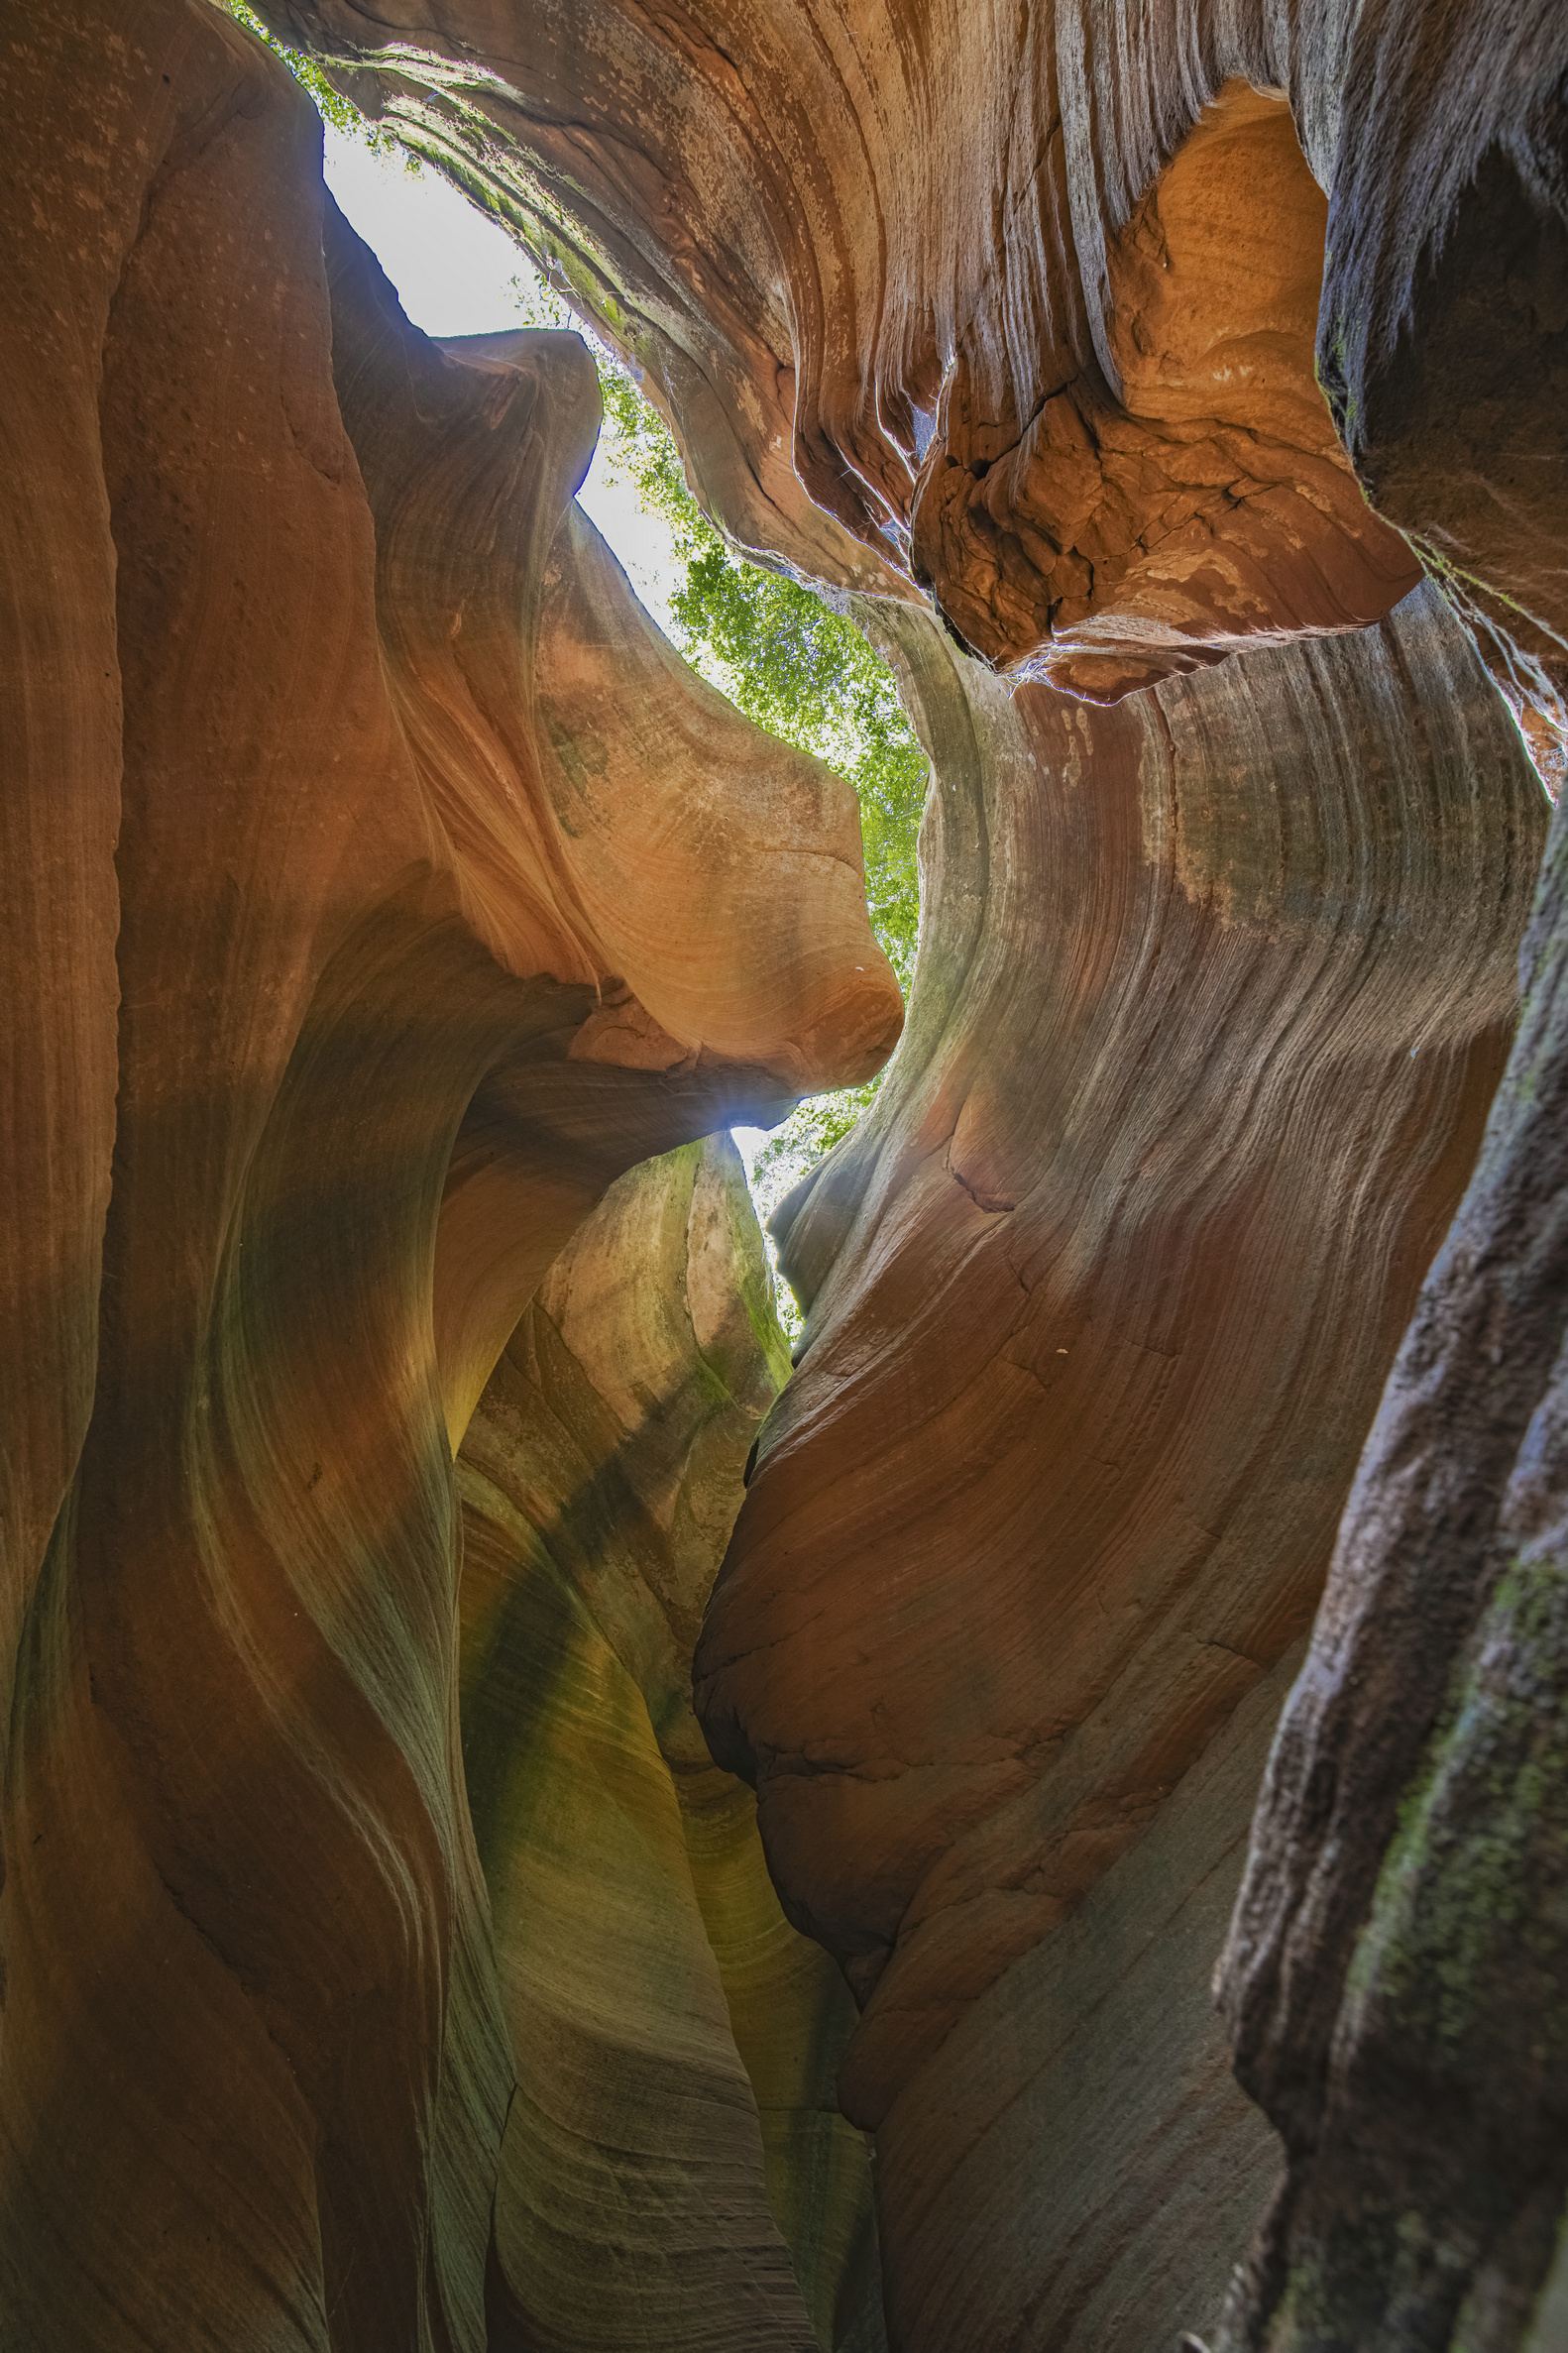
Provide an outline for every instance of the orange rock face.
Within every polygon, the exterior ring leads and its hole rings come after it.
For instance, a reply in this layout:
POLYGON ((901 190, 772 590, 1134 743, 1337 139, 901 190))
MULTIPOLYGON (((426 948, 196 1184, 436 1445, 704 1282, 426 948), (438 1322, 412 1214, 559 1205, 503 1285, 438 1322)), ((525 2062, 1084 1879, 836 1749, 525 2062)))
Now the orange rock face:
POLYGON ((18 116, 11 198, 35 322, 12 356, 36 377, 15 407, 21 499, 5 675, 34 752, 6 784, 20 907, 4 943, 19 1064, 5 1261, 21 1337, 48 1333, 8 1448, 6 1688, 16 1670, 4 1810, 6 2005, 0 2086, 0 2306, 29 2346, 481 2344, 484 2269, 511 2068, 458 1756, 454 1443, 522 1300, 613 1176, 647 1153, 874 1063, 897 1032, 900 1002, 863 913, 853 798, 817 766, 757 737, 662 649, 569 498, 592 443, 597 397, 579 345, 549 337, 454 358, 411 334, 366 257, 323 215, 319 122, 282 67, 205 5, 39 10, 4 36, 18 116), (633 904, 652 836, 676 935, 633 904))
POLYGON ((1488 657, 1554 771, 1568 725, 1561 456, 1554 372, 1562 367, 1561 26, 1550 0, 1437 16, 1414 0, 1358 12, 1354 34, 1329 34, 1316 11, 1186 0, 1147 17, 1112 0, 910 9, 899 0, 706 2, 654 16, 616 0, 559 0, 522 18, 504 0, 368 8, 353 0, 269 0, 278 29, 336 60, 345 87, 512 222, 639 368, 677 426, 703 499, 740 543, 825 581, 908 599, 918 588, 986 660, 1105 701, 1250 640, 1349 628, 1379 619, 1418 577, 1411 549, 1363 505, 1350 461, 1392 521, 1414 536, 1484 639, 1488 657), (1439 391, 1417 353, 1460 347, 1439 391))
POLYGON ((999 427, 983 371, 958 364, 945 392, 938 434, 917 481, 911 514, 913 568, 968 642, 999 667, 1034 669, 1069 691, 1103 702, 1260 639, 1341 629, 1378 618, 1419 576, 1406 547, 1366 508, 1313 378, 1312 351, 1327 206, 1302 157, 1287 102, 1226 82, 1105 250, 1106 343, 1117 405, 1092 368, 1071 368, 1063 352, 1045 374, 1064 377, 1027 419, 999 427))
POLYGON ((802 1366, 772 1414, 698 1653, 698 1705, 719 1757, 755 1779, 768 1858, 791 1914, 838 1954, 864 2009, 839 2078, 847 2113, 877 2132, 892 2340, 923 2352, 1009 2342, 1032 2311, 1053 2345, 1135 2347, 1207 2322, 1279 2161, 1226 2074, 1206 1990, 1289 1651, 1309 1626, 1358 1452, 1421 1276, 1461 1193, 1512 1026, 1513 955, 1542 830, 1541 798, 1509 718, 1435 592, 1423 588, 1378 632, 1260 656, 1099 712, 1036 686, 1010 696, 913 615, 894 630, 942 782, 927 811, 925 933, 907 1036, 872 1112, 777 1216, 783 1262, 809 1304, 802 1366), (1076 2079, 1083 2205, 1065 2194, 1048 2117, 1076 2079), (1200 2232, 1181 2216, 1196 2145, 1220 2199, 1200 2232), (983 2214, 1004 2180, 1008 2211, 1040 2214, 1023 2245, 983 2214), (1169 1912, 1165 1961, 1139 1975, 1132 1961, 1169 1912))
POLYGON ((47 0, 0 33, 9 103, 4 855, 3 1445, 0 2335, 42 2352, 218 2344, 359 2353, 761 2344, 843 2353, 1143 2353, 1187 2329, 1246 2350, 1551 2344, 1537 2299, 1567 2193, 1563 1516, 1564 860, 1541 800, 1568 739, 1566 24, 1558 7, 1172 5, 573 0, 268 0, 268 17, 520 233, 643 373, 712 510, 741 545, 847 594, 891 650, 932 758, 921 952, 904 1044, 873 1109, 781 1214, 807 1341, 786 1391, 731 1162, 696 1138, 878 1068, 902 1017, 865 917, 853 797, 819 765, 759 736, 674 659, 573 502, 597 421, 589 361, 570 336, 429 343, 323 196, 318 123, 282 68, 205 0, 47 0))

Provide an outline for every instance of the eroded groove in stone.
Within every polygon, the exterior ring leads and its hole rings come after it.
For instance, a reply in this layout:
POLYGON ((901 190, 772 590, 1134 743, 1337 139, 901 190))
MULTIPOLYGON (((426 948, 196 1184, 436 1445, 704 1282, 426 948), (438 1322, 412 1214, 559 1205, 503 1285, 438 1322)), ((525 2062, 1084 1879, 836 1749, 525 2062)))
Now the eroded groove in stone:
POLYGON ((7 1756, 0 2112, 0 2312, 28 2346, 474 2347, 485 2343, 484 2275, 512 2066, 460 1772, 453 1442, 523 1298, 610 1182, 633 1162, 873 1061, 897 1033, 899 998, 854 894, 858 833, 849 792, 687 685, 570 504, 598 407, 581 348, 552 336, 453 359, 413 335, 341 230, 325 265, 319 122, 285 71, 225 17, 191 0, 40 10, 8 28, 18 234, 56 310, 29 348, 51 393, 21 400, 21 665, 13 677, 40 755, 6 780, 33 911, 4 938, 7 1007, 44 1024, 19 1046, 39 1123, 7 1206, 7 1267, 24 1266, 54 1339, 35 1367, 42 1410, 4 1434, 25 1551, 7 1555, 6 1686, 19 1659, 7 1756), (664 954, 616 831, 661 826, 663 861, 647 882, 689 917, 664 954), (563 804, 557 775, 588 676, 605 777, 563 804), (105 964, 118 901, 118 1091, 101 1285, 91 1243, 110 1175, 102 1052, 117 994, 105 964), (96 1389, 78 1463, 71 1438, 96 1324, 96 1389), (726 879, 743 869, 772 922, 726 879))
POLYGON ((1414 584, 1420 555, 1445 581, 1554 781, 1568 740, 1568 614, 1561 554, 1568 514, 1559 384, 1568 311, 1561 89, 1568 40, 1552 0, 1452 10, 1396 0, 1341 23, 1312 9, 1192 0, 1152 11, 1096 0, 1041 6, 721 0, 654 15, 618 0, 558 0, 521 18, 495 0, 388 12, 345 0, 268 0, 278 28, 338 62, 345 87, 513 224, 588 303, 674 420, 704 501, 740 544, 840 586, 908 598, 917 585, 984 658, 1101 700, 1214 659, 1234 644, 1376 621, 1414 584))
MULTIPOLYGON (((1189 2153, 1180 2098, 1139 2138, 1122 2070, 1213 2081, 1223 2048, 1205 1996, 1214 1948, 1173 1933, 1169 1972, 1124 1993, 1122 2056, 1095 2077, 1104 2122, 1077 2159, 1097 2221, 1046 2214, 1023 2247, 984 2226, 967 2187, 946 2221, 949 2170, 1007 2184, 1011 2213, 1048 2194, 1049 2135, 1031 2161, 974 2061, 987 2038, 1005 2043, 1024 2090, 1068 2023, 1038 2007, 1064 1934, 1106 1876, 1159 1919, 1173 1862, 1155 1835, 1210 1741, 1308 1627, 1361 1443, 1425 1269, 1461 1192, 1512 1031, 1514 966, 1545 808, 1512 727, 1443 601, 1423 588, 1376 632, 1246 658, 1101 712, 1034 687, 1011 696, 913 615, 893 627, 940 782, 927 812, 925 935, 905 1042, 871 1114, 779 1213, 783 1262, 811 1303, 802 1368, 771 1416, 698 1654, 699 1706, 718 1755, 755 1777, 768 1853, 790 1910, 839 1955, 864 2008, 840 2078, 848 2112, 880 2134, 884 2249, 895 2339, 920 2349, 1007 2342, 1043 2297, 1065 2345, 1133 2347, 1213 2319, 1236 2240, 1188 2244, 1178 2189, 1189 2153)), ((1235 1772, 1187 1819, 1215 1934, 1239 1866, 1249 1783, 1235 1772)), ((1236 2219, 1264 2203, 1275 2161, 1242 2103, 1218 2101, 1210 2162, 1236 2219)))
POLYGON ((504 2297, 529 2346, 833 2346, 865 2353, 882 2342, 867 2150, 835 2111, 834 2072, 854 2011, 833 1962, 785 1922, 765 1871, 751 1791, 713 1766, 690 1708, 690 1656, 738 1502, 746 1453, 789 1368, 737 1153, 717 1138, 622 1177, 552 1269, 492 1378, 458 1462, 465 1516, 463 1722, 466 1770, 519 2080, 502 2153, 495 2245, 504 2297))

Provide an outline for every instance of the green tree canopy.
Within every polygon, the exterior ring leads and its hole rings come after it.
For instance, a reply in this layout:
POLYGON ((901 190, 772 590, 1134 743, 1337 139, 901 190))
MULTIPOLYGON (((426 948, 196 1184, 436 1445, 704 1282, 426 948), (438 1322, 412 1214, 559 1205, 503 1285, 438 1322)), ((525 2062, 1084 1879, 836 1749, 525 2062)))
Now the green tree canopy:
POLYGON ((600 355, 611 464, 629 473, 644 506, 667 522, 684 576, 669 599, 684 653, 753 721, 773 734, 828 761, 854 786, 860 808, 868 902, 874 929, 907 993, 918 939, 919 899, 915 844, 926 788, 927 763, 901 706, 890 670, 849 616, 833 611, 813 589, 737 557, 698 507, 670 433, 618 364, 600 355))
MULTIPOLYGON (((821 757, 853 785, 859 805, 869 912, 875 933, 907 996, 915 964, 920 913, 916 846, 929 766, 900 702, 890 670, 855 623, 802 584, 738 558, 699 508, 668 431, 626 372, 600 349, 611 466, 630 474, 644 507, 665 519, 683 575, 668 600, 682 652, 756 724, 792 745, 821 757)), ((755 1187, 764 1216, 852 1125, 877 1091, 879 1076, 860 1086, 808 1099, 799 1106, 758 1157, 755 1187)))

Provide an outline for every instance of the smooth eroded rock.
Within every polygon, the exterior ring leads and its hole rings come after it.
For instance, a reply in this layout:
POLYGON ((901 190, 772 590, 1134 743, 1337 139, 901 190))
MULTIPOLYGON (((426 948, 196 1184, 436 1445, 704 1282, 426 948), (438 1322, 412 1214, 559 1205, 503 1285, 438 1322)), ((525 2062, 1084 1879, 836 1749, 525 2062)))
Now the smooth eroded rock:
POLYGON ((6 1687, 16 1657, 4 1813, 6 2007, 0 2061, 0 2308, 28 2346, 476 2347, 485 2341, 484 2271, 512 2066, 458 1756, 454 1443, 524 1299, 608 1184, 631 1163, 874 1062, 898 1030, 899 997, 858 903, 853 796, 724 709, 656 644, 626 586, 569 505, 598 418, 591 369, 572 338, 537 337, 454 359, 410 330, 367 255, 325 212, 319 120, 282 65, 198 0, 38 11, 8 29, 15 234, 32 278, 8 348, 28 368, 12 517, 27 759, 6 781, 20 912, 1 945, 22 1068, 4 1262, 25 1275, 19 1338, 46 1333, 27 1413, 7 1421, 6 1687), (567 795, 561 759, 591 739, 612 783, 567 795), (678 937, 634 906, 651 836, 648 888, 685 913, 678 937))
MULTIPOLYGON (((863 2009, 840 2075, 847 2113, 879 2132, 940 2081, 945 2122, 883 2186, 889 2299, 909 2348, 1006 2342, 997 2307, 963 2320, 924 2261, 928 2215, 982 2127, 952 2050, 980 2014, 1024 2047, 1038 2032, 1036 1978, 1107 1872, 1134 1864, 1213 1740, 1309 1626, 1362 1442, 1421 1281, 1466 1180, 1514 1019, 1514 962, 1546 808, 1512 726, 1443 600, 1423 587, 1379 631, 1247 657, 1101 712, 1034 686, 1011 695, 912 616, 892 635, 937 774, 923 837, 925 925, 906 1038, 871 1112, 776 1214, 783 1264, 808 1304, 804 1360, 772 1415, 698 1651, 698 1707, 720 1759, 754 1777, 768 1858, 791 1916, 839 1954, 863 2009)), ((1015 2327, 1067 2256, 1041 2175, 1013 2166, 962 2261, 1000 2264, 1015 2327), (1028 2258, 1002 2253, 1030 2214, 1028 2258)), ((1197 2324, 1165 2254, 1182 2163, 1177 2104, 1138 2160, 1151 2202, 1115 2261, 1171 2275, 1167 2306, 1136 2306, 1137 2326, 1197 2324)), ((1078 2154, 1087 2185, 1113 2179, 1123 2094, 1113 2069, 1077 2094, 1102 2121, 1078 2154)), ((1173 1970, 1172 1994, 1212 2071, 1220 2048, 1205 1993, 1217 1936, 1173 1970)), ((1230 1782, 1236 1816, 1201 1833, 1238 1853, 1251 1796, 1230 1782)), ((1239 2251, 1221 2235, 1204 2258, 1211 2284, 1239 2251)), ((1197 2064, 1179 2041, 1152 2069, 1197 2064)))
POLYGON ((463 1718, 465 1765, 518 2078, 503 2148, 496 2217, 493 2340, 536 2346, 880 2348, 882 2337, 868 2156, 862 2137, 836 2114, 832 2082, 854 2008, 830 1959, 786 1924, 766 1874, 750 1790, 713 1766, 690 1709, 690 1653, 740 1497, 745 1456, 789 1367, 738 1154, 725 1137, 646 1164, 619 1180, 553 1268, 493 1376, 458 1460, 465 1514, 463 1718))

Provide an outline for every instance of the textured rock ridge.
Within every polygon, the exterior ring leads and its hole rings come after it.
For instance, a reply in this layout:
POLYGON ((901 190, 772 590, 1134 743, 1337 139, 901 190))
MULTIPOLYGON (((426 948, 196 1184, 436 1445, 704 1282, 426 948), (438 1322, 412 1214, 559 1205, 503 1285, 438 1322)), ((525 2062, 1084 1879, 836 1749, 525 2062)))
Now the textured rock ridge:
POLYGON ((587 468, 598 424, 597 385, 581 339, 521 332, 436 347, 405 323, 379 266, 330 207, 326 240, 333 294, 333 370, 376 526, 378 617, 390 691, 471 926, 504 968, 591 981, 600 1001, 572 1045, 557 1117, 568 1130, 540 1142, 536 1079, 502 1065, 487 1073, 471 1103, 446 1181, 435 1275, 436 1342, 453 1444, 506 1336, 570 1229, 624 1162, 639 1111, 647 1151, 756 1090, 759 1060, 775 1101, 811 1089, 829 1066, 863 1077, 883 1061, 901 1019, 895 983, 868 931, 853 797, 828 770, 753 729, 682 663, 630 595, 617 564, 566 493, 587 468), (608 1153, 594 1135, 597 1105, 608 1109, 608 1153))
POLYGON ((569 498, 592 441, 597 396, 580 347, 549 337, 456 359, 414 338, 339 228, 328 294, 318 120, 283 68, 205 4, 153 0, 143 7, 43 8, 5 26, 9 214, 23 335, 7 337, 20 486, 0 676, 23 722, 7 786, 6 1004, 38 1025, 18 1035, 4 1264, 21 1341, 42 1334, 36 1402, 6 1430, 6 1761, 0 2071, 0 2314, 25 2346, 477 2347, 498 2159, 513 2073, 458 1752, 454 1443, 522 1300, 611 1180, 635 1160, 875 1062, 898 1029, 899 999, 864 918, 853 798, 816 765, 761 739, 664 652, 569 498), (616 839, 662 811, 662 862, 649 881, 684 917, 664 952, 616 839))
POLYGON ((833 2078, 854 2008, 832 1961, 785 1923, 765 1870, 750 1790, 713 1766, 691 1711, 690 1660, 703 1608, 740 1500, 742 1469, 759 1422, 789 1371, 739 1158, 727 1138, 650 1163, 621 1179, 555 1265, 497 1367, 458 1461, 465 1515, 463 1718, 465 1763, 519 2082, 506 2125, 497 2205, 493 2342, 500 2309, 527 2346, 881 2346, 880 2293, 865 2142, 837 2113, 833 2078))
POLYGON ((1226 2273, 1273 2181, 1275 2154, 1231 2090, 1206 1986, 1274 1713, 1244 1710, 1309 1625, 1358 1453, 1420 1281, 1464 1184, 1512 1031, 1514 968, 1545 808, 1509 717, 1435 590, 1421 588, 1378 631, 1256 655, 1101 711, 1032 686, 1011 695, 913 614, 889 624, 938 776, 924 833, 925 924, 906 1039, 870 1114, 778 1214, 783 1264, 809 1304, 802 1366, 772 1414, 698 1653, 698 1706, 720 1758, 755 1777, 767 1855, 790 1915, 840 1955, 864 2010, 840 2074, 846 2112, 877 2132, 892 2339, 931 2351, 1013 2342, 1047 2310, 1052 2344, 1131 2348, 1214 2319, 1226 2273), (1097 1922, 1176 1920, 1146 1981, 1098 1952, 1118 1990, 1088 1990, 1097 1922), (1020 2116, 1043 2118, 1071 2082, 1087 2122, 1071 2197, 1020 2116), (1209 2237, 1182 2220, 1195 2148, 1217 2192, 1209 2237), (1227 1723, 1230 1766, 1210 1768, 1206 1806, 1185 1780, 1227 1723), (1006 2099, 976 2056, 998 2047, 1006 2099), (1064 2015, 1043 1988, 1077 1983, 1064 2015))

